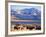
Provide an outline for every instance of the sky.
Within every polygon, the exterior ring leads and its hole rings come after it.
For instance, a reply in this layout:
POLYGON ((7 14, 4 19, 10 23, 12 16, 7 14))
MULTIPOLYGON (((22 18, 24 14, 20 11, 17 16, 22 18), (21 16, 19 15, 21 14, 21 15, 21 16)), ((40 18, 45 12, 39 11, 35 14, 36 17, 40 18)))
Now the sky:
POLYGON ((41 7, 39 6, 28 6, 16 5, 11 5, 11 9, 12 9, 16 11, 17 9, 22 10, 20 9, 31 8, 35 8, 39 10, 41 10, 41 7))

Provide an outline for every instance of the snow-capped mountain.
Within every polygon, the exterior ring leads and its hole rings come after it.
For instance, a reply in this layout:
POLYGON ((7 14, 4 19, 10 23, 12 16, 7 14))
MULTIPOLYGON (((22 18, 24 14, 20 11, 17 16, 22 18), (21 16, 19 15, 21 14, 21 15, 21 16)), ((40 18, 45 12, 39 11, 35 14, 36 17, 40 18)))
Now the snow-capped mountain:
POLYGON ((37 10, 39 9, 33 8, 28 8, 30 9, 27 8, 25 9, 19 10, 19 9, 15 11, 13 10, 11 10, 11 15, 17 16, 15 17, 17 18, 27 20, 40 20, 41 18, 41 11, 37 10))

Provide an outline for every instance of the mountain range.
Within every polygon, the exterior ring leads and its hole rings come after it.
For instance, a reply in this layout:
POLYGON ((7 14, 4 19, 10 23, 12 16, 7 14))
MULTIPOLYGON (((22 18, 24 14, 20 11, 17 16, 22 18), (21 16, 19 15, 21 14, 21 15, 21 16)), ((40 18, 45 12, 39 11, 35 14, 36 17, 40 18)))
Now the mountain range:
POLYGON ((23 9, 19 10, 18 8, 18 12, 16 9, 15 11, 11 9, 11 17, 13 15, 17 18, 21 19, 22 20, 41 20, 41 11, 35 8, 25 8, 27 9, 23 9))

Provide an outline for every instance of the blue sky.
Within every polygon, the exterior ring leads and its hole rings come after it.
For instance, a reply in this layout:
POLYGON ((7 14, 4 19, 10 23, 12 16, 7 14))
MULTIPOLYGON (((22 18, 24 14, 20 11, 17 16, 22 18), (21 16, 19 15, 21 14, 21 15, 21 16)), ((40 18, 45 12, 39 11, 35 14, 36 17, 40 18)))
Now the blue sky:
POLYGON ((41 10, 41 7, 39 6, 26 6, 22 5, 24 6, 20 5, 11 5, 11 8, 14 10, 18 9, 22 10, 20 9, 31 8, 35 8, 39 10, 41 10))

